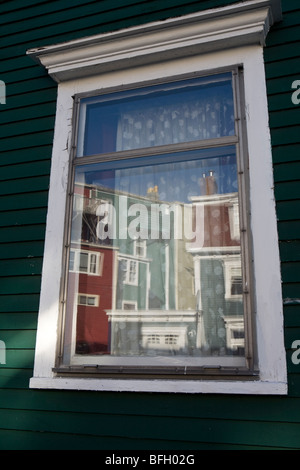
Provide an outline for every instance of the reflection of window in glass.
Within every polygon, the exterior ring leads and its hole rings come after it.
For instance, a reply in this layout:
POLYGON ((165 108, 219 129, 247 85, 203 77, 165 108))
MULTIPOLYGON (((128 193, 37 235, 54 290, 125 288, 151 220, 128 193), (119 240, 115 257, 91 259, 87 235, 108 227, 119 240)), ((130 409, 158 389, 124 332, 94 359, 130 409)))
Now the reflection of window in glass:
MULTIPOLYGON (((142 357, 145 364, 154 367, 175 367, 178 360, 187 367, 198 368, 207 362, 218 367, 246 367, 244 338, 233 338, 233 330, 245 335, 245 327, 250 321, 250 314, 244 301, 242 271, 247 272, 247 257, 243 255, 243 242, 240 230, 240 185, 243 172, 238 170, 243 163, 237 159, 239 139, 236 135, 234 97, 237 71, 215 75, 81 99, 79 113, 80 117, 77 156, 74 162, 74 194, 81 195, 85 203, 74 205, 71 230, 71 243, 82 243, 90 249, 70 250, 70 270, 94 275, 99 273, 100 254, 96 251, 105 248, 111 256, 100 284, 92 288, 104 289, 108 305, 98 317, 89 317, 88 329, 102 332, 107 337, 99 341, 99 352, 95 340, 86 361, 113 366, 119 364, 126 365, 122 358, 130 357, 138 368, 142 357), (104 342, 108 345, 105 356, 101 357, 104 342)), ((82 292, 83 279, 80 275, 74 282, 70 277, 68 315, 74 315, 72 292, 82 292), (71 282, 78 283, 72 289, 71 282)), ((86 319, 80 316, 80 331, 84 331, 86 319)), ((72 363, 72 356, 66 356, 66 362, 72 363)), ((251 356, 252 350, 248 349, 246 355, 251 356)), ((250 337, 246 345, 253 345, 250 337)))
POLYGON ((165 344, 177 344, 178 339, 178 335, 165 335, 165 344))
POLYGON ((125 310, 133 310, 133 311, 137 310, 137 302, 133 302, 123 301, 122 305, 122 309, 125 310))
POLYGON ((99 296, 95 295, 92 295, 78 294, 78 305, 94 307, 98 307, 99 305, 99 296))
POLYGON ((242 280, 241 269, 237 268, 232 268, 231 271, 231 295, 242 295, 243 291, 243 285, 242 280))
POLYGON ((148 335, 147 338, 147 343, 150 344, 160 344, 160 336, 156 334, 151 334, 153 335, 148 335))
POLYGON ((134 260, 127 259, 121 258, 123 259, 120 259, 122 266, 123 276, 123 282, 127 284, 137 285, 138 279, 138 262, 134 260))
POLYGON ((100 253, 94 253, 85 251, 75 250, 71 250, 70 253, 69 267, 70 271, 80 272, 92 275, 100 275, 100 253))
POLYGON ((135 256, 142 257, 146 257, 146 250, 147 246, 146 244, 146 240, 135 240, 134 245, 134 252, 135 256))

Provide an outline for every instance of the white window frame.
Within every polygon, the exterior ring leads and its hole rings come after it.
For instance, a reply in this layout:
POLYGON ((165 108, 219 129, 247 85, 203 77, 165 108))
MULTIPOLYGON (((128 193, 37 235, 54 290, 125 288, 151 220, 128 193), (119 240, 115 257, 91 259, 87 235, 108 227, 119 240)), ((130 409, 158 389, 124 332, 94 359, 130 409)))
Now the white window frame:
POLYGON ((101 253, 98 253, 94 251, 85 250, 83 249, 71 248, 71 250, 70 251, 74 253, 74 260, 73 269, 70 269, 70 272, 74 272, 91 275, 94 276, 101 276, 102 274, 103 257, 101 253), (80 270, 80 256, 82 253, 88 255, 87 270, 88 271, 80 270), (95 272, 93 272, 92 267, 93 264, 91 259, 93 255, 94 256, 96 257, 95 268, 95 272))
POLYGON ((119 262, 124 261, 126 261, 126 269, 124 277, 124 284, 135 286, 138 286, 139 270, 139 262, 135 259, 132 258, 134 257, 127 257, 123 255, 119 257, 119 262), (136 270, 132 271, 131 272, 131 264, 134 264, 136 270), (134 275, 134 279, 131 279, 131 275, 133 271, 134 275))
POLYGON ((77 296, 78 302, 77 300, 77 305, 94 308, 95 307, 99 307, 99 300, 100 296, 99 295, 80 293, 78 293, 77 296), (88 299, 94 299, 95 303, 94 304, 90 304, 88 303, 88 299), (86 298, 86 302, 81 302, 80 298, 81 298, 84 297, 86 298))
POLYGON ((286 354, 284 349, 280 264, 275 206, 273 190, 273 176, 263 53, 263 47, 269 27, 276 19, 280 19, 280 0, 250 0, 222 8, 218 8, 161 22, 156 22, 111 33, 89 37, 61 44, 28 51, 31 56, 43 64, 58 84, 57 110, 53 150, 43 270, 34 372, 30 388, 188 393, 273 394, 285 395, 287 390, 286 354), (255 380, 230 379, 226 380, 140 379, 60 377, 53 370, 56 364, 57 336, 59 323, 61 278, 63 274, 63 246, 72 128, 73 95, 114 87, 135 86, 154 80, 179 77, 183 74, 210 73, 216 69, 216 64, 219 69, 242 65, 244 70, 245 105, 246 109, 247 148, 249 157, 249 188, 251 211, 251 228, 253 239, 253 253, 257 352, 259 365, 259 377, 255 380))

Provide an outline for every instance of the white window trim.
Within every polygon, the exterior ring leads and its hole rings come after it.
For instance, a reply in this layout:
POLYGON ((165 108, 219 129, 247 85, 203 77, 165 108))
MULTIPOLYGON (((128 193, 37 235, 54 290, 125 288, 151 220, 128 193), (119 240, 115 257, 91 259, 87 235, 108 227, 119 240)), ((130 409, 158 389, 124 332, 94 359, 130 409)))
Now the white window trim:
POLYGON ((263 46, 267 32, 279 11, 279 0, 250 0, 239 4, 116 32, 82 39, 63 44, 29 51, 30 55, 41 61, 47 68, 51 76, 59 82, 49 197, 47 224, 34 373, 29 387, 36 388, 157 392, 255 394, 287 394, 286 354, 284 349, 280 265, 273 185, 272 160, 269 129, 263 54, 263 46), (248 141, 250 183, 251 227, 253 238, 254 279, 256 294, 256 332, 259 364, 259 379, 251 381, 231 380, 206 380, 126 379, 56 377, 52 370, 55 365, 60 305, 60 280, 63 273, 63 246, 65 211, 72 129, 73 96, 78 93, 92 92, 100 89, 145 83, 151 80, 180 76, 184 73, 211 72, 216 69, 216 63, 218 68, 240 65, 244 66, 246 118, 248 141))
POLYGON ((122 254, 122 256, 119 256, 119 262, 122 261, 126 261, 126 269, 124 279, 123 281, 125 285, 138 286, 139 270, 139 262, 131 257, 125 257, 127 256, 122 254), (135 268, 134 275, 135 273, 134 280, 130 280, 131 268, 131 263, 135 264, 135 268))
POLYGON ((95 307, 99 307, 99 301, 100 295, 82 293, 78 293, 77 296, 77 305, 94 308, 95 307), (86 303, 80 303, 80 297, 85 297, 86 299, 86 303), (88 299, 94 299, 95 303, 94 304, 90 304, 88 303, 88 299))
POLYGON ((73 248, 71 248, 71 251, 74 252, 74 264, 73 269, 70 269, 70 272, 78 273, 87 274, 91 276, 102 276, 103 266, 103 256, 102 254, 95 251, 91 251, 83 249, 73 248), (87 271, 80 270, 80 257, 81 253, 89 255, 88 256, 88 262, 87 271), (91 268, 92 264, 91 257, 94 255, 96 258, 96 272, 93 272, 91 268))

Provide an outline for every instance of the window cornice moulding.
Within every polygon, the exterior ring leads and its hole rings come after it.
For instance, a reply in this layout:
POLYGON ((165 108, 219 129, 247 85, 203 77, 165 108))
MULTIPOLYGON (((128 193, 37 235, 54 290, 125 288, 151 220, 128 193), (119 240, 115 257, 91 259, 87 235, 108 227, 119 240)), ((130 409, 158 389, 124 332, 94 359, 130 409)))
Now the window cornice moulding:
POLYGON ((150 64, 158 61, 167 60, 226 49, 232 47, 259 44, 264 47, 266 37, 271 26, 281 19, 281 13, 280 0, 249 0, 225 7, 207 10, 197 13, 120 30, 114 32, 95 35, 59 44, 28 50, 27 54, 39 62, 47 69, 50 76, 57 82, 89 76, 135 66, 150 64))

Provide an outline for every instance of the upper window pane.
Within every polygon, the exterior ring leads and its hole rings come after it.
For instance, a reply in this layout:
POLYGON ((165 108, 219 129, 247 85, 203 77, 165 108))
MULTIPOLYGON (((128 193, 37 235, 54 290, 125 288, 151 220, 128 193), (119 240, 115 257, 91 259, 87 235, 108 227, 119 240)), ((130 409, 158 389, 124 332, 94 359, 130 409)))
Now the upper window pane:
POLYGON ((232 82, 232 76, 230 72, 211 76, 164 84, 89 98, 82 99, 81 104, 77 156, 84 156, 165 145, 208 139, 214 139, 234 134, 234 112, 232 82))

